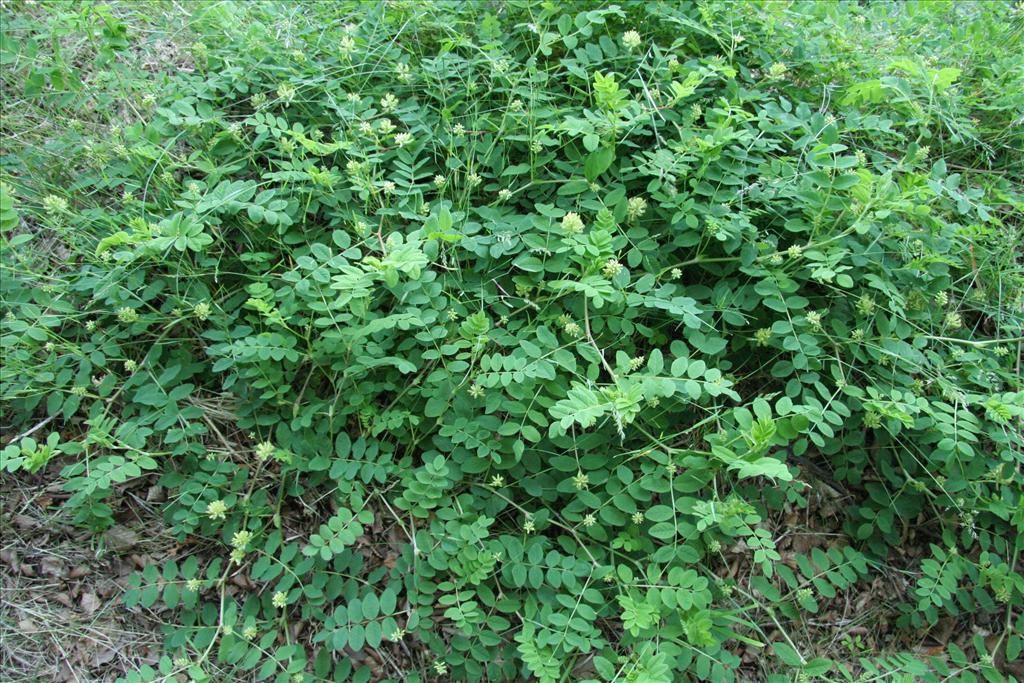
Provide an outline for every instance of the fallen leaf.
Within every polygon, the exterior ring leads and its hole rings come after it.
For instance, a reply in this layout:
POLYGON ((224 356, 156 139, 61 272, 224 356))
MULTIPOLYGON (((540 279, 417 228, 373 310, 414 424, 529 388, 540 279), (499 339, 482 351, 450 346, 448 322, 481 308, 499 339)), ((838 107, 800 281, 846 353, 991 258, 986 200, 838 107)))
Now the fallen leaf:
POLYGON ((71 681, 78 681, 77 677, 71 668, 69 662, 62 662, 55 679, 58 683, 65 683, 71 681))
POLYGON ((27 515, 21 514, 14 515, 13 521, 18 528, 25 530, 29 530, 37 528, 39 524, 37 520, 27 515))
POLYGON ((0 561, 11 566, 12 570, 15 572, 19 572, 20 565, 16 551, 6 550, 0 550, 0 561))
POLYGON ((120 553, 130 549, 138 544, 138 535, 132 530, 123 526, 114 526, 107 530, 103 537, 108 550, 116 553, 120 553))
POLYGON ((80 603, 83 610, 90 615, 94 614, 101 606, 101 602, 98 596, 92 592, 87 592, 82 594, 81 601, 80 603))
POLYGON ((66 576, 67 572, 66 566, 63 561, 56 557, 48 556, 42 559, 40 563, 42 574, 62 578, 66 576))
POLYGON ((86 644, 87 652, 91 652, 91 666, 95 668, 108 663, 114 659, 116 655, 116 653, 113 649, 104 647, 97 647, 91 643, 86 644))

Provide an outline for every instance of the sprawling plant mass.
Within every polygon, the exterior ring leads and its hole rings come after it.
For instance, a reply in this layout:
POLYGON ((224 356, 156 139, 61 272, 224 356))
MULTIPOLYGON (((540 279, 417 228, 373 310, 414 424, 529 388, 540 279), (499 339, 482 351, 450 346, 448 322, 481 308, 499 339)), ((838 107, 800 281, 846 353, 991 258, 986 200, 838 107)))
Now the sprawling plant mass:
POLYGON ((125 680, 488 681, 1004 681, 1021 674, 1024 541, 1022 179, 1022 13, 1009 4, 507 2, 212 3, 132 5, 7 7, 1 52, 5 106, 2 201, 3 425, 11 439, 0 457, 5 475, 62 481, 67 520, 99 532, 111 526, 129 488, 159 484, 163 519, 179 549, 134 576, 123 601, 165 620, 166 657, 125 680))

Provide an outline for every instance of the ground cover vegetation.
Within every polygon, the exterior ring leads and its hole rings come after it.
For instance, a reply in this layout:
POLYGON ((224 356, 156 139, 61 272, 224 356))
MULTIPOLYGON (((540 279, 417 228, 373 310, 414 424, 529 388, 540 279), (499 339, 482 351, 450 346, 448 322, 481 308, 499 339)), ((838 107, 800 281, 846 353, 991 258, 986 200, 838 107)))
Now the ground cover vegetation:
POLYGON ((13 680, 302 681, 1024 681, 1024 387, 1022 383, 1024 196, 1024 10, 1010 2, 804 3, 497 1, 279 2, 4 2, 0 50, 3 96, 0 214, 0 312, 4 549, 3 666, 13 680), (118 654, 53 669, 33 635, 53 595, 65 597, 64 625, 98 609, 152 639, 118 648, 118 654), (106 590, 72 588, 92 571, 112 573, 106 590), (87 563, 78 574, 60 568, 60 552, 87 563))

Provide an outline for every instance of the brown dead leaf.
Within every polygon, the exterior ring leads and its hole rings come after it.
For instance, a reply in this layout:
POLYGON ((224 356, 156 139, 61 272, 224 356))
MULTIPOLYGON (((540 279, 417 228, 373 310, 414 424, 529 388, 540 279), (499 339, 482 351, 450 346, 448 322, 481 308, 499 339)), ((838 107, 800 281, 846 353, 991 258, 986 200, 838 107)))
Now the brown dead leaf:
POLYGON ((59 578, 64 578, 67 574, 67 569, 65 563, 59 558, 52 556, 46 556, 41 561, 40 566, 42 574, 59 578))
POLYGON ((132 530, 123 526, 113 526, 104 535, 104 539, 107 549, 116 553, 122 553, 132 548, 138 544, 138 535, 132 530))
POLYGON ((71 667, 69 663, 65 661, 60 664, 60 667, 55 679, 59 683, 66 683, 72 681, 77 681, 78 679, 71 667))
POLYGON ((19 560, 16 551, 4 549, 5 550, 0 550, 0 561, 10 566, 14 572, 18 572, 20 567, 19 560))
POLYGON ((82 608, 86 614, 91 615, 95 613, 101 606, 101 602, 98 596, 92 592, 87 592, 82 594, 80 603, 82 608))
POLYGON ((826 539, 819 534, 807 533, 793 535, 791 546, 794 552, 801 554, 807 554, 813 547, 818 547, 825 544, 826 539))
POLYGON ((37 520, 30 516, 22 514, 18 514, 13 517, 14 524, 20 529, 25 530, 29 530, 37 528, 39 524, 37 520))
POLYGON ((91 656, 86 661, 94 668, 102 666, 108 663, 114 659, 116 655, 116 651, 111 648, 105 647, 99 647, 88 641, 83 642, 85 652, 91 656))

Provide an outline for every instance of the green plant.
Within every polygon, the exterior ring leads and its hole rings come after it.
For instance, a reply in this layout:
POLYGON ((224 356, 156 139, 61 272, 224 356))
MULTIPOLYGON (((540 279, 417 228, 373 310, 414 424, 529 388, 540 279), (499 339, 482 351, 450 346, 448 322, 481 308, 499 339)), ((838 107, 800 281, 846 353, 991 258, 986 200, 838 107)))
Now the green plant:
POLYGON ((642 682, 764 680, 1010 680, 994 653, 1019 653, 1024 525, 1021 353, 1024 332, 1020 169, 1010 163, 1022 135, 1008 125, 1024 106, 1023 59, 996 46, 1020 39, 1019 19, 998 2, 968 6, 545 2, 204 3, 179 27, 196 40, 174 57, 190 67, 147 77, 145 18, 124 6, 65 8, 45 23, 31 6, 20 6, 3 28, 3 82, 47 122, 44 131, 17 117, 6 123, 0 215, 4 419, 20 430, 48 418, 57 430, 43 447, 28 438, 4 448, 0 470, 59 476, 69 496, 63 510, 76 525, 111 527, 115 492, 146 480, 169 492, 160 512, 187 554, 134 575, 125 604, 166 614, 166 657, 130 680, 583 680, 642 682), (999 643, 950 643, 943 656, 826 651, 801 638, 813 616, 898 564, 911 587, 888 616, 903 634, 932 628, 944 617, 982 620, 999 643), (792 520, 837 518, 824 543, 791 550, 792 520), (894 55, 863 54, 858 41, 873 41, 894 55), (378 667, 353 652, 389 652, 378 667), (898 553, 911 535, 925 557, 898 553), (937 38, 949 23, 967 43, 937 38), (844 502, 822 514, 828 491, 844 502))

